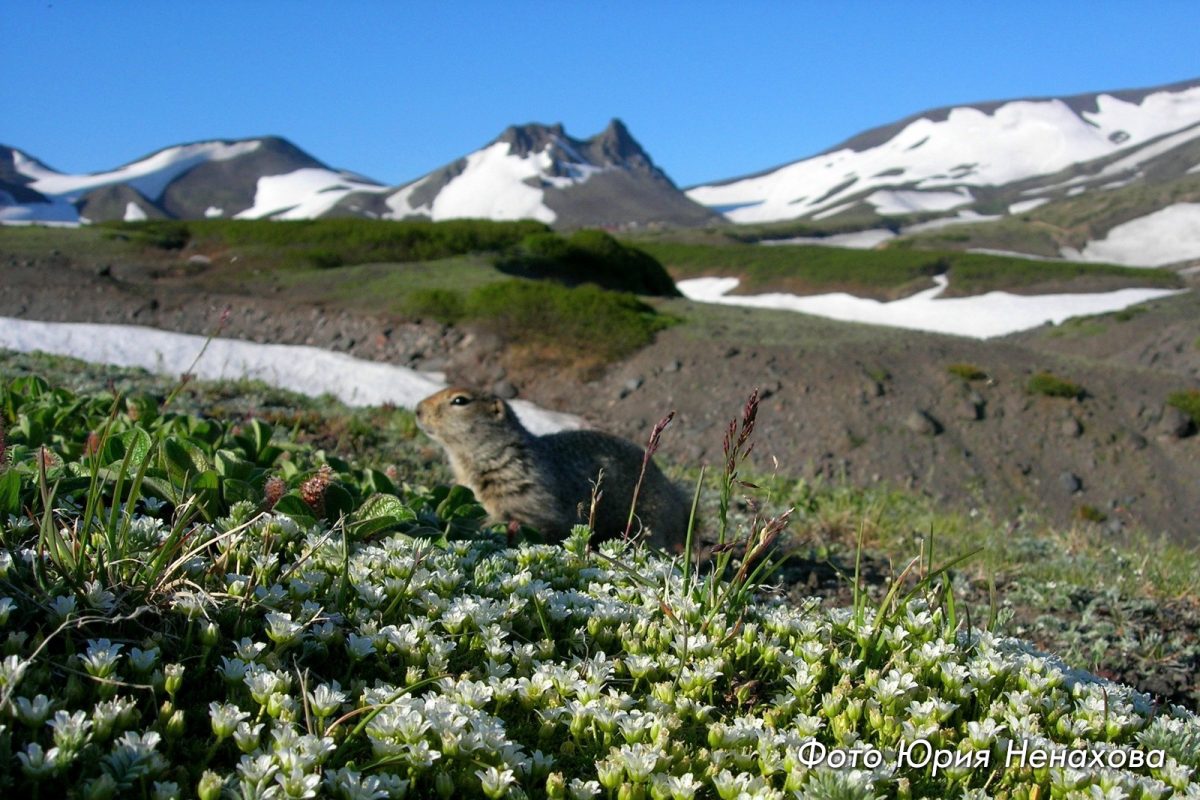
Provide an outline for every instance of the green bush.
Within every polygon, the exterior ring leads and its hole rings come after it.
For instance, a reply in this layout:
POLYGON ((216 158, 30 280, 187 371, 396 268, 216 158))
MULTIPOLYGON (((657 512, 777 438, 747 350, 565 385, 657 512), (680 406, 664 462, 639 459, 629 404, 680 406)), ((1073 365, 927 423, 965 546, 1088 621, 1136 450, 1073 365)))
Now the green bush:
POLYGON ((966 381, 972 381, 983 380, 987 378, 987 373, 980 368, 972 364, 966 363, 955 363, 950 365, 946 368, 949 373, 966 381))
POLYGON ((1081 398, 1084 394, 1084 389, 1078 384, 1058 377, 1048 372, 1043 371, 1032 376, 1027 383, 1026 389, 1031 394, 1072 399, 1081 398))
POLYGON ((552 351, 584 354, 606 361, 622 357, 648 344, 655 333, 673 323, 674 318, 656 313, 654 309, 631 294, 611 292, 590 284, 570 288, 547 282, 512 280, 478 287, 467 296, 464 317, 477 321, 513 343, 540 346, 552 351))
POLYGON ((102 227, 106 229, 105 234, 108 238, 123 239, 154 248, 165 250, 180 250, 191 240, 191 230, 188 222, 171 220, 154 220, 138 222, 114 222, 102 223, 102 227))
POLYGON ((104 227, 119 235, 163 249, 178 249, 191 240, 228 247, 265 247, 276 250, 320 253, 318 266, 332 265, 336 258, 343 265, 377 262, 430 260, 479 252, 503 252, 514 248, 527 236, 550 231, 545 224, 533 221, 500 222, 491 220, 393 221, 347 218, 309 220, 215 220, 119 222, 105 223, 104 227))
POLYGON ((504 272, 522 277, 555 280, 571 285, 591 283, 607 289, 650 295, 678 296, 678 291, 662 264, 641 250, 622 243, 603 231, 584 229, 576 232, 566 239, 549 232, 538 233, 525 237, 517 251, 497 262, 497 268, 504 272))
POLYGON ((314 248, 304 251, 301 255, 302 260, 309 266, 319 269, 331 269, 343 266, 345 262, 342 252, 329 248, 314 248))
POLYGON ((1194 389, 1188 389, 1175 392, 1168 397, 1167 404, 1179 409, 1192 418, 1194 424, 1200 425, 1200 390, 1194 389))

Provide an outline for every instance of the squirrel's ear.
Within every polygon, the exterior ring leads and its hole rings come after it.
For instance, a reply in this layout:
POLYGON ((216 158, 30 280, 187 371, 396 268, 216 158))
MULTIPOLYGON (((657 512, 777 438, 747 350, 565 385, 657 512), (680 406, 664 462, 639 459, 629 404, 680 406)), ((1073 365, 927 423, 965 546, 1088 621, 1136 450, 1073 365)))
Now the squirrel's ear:
POLYGON ((495 397, 492 404, 494 417, 499 420, 503 420, 506 416, 504 400, 495 397))

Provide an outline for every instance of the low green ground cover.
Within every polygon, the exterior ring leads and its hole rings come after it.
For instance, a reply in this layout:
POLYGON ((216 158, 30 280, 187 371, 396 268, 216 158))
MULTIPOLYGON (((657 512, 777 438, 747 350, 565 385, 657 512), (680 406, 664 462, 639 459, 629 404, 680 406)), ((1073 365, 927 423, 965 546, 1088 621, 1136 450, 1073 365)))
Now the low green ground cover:
POLYGON ((1019 290, 1038 285, 1102 280, 1135 286, 1174 287, 1180 285, 1179 277, 1171 271, 1074 262, 1036 261, 1024 258, 947 250, 920 250, 906 245, 867 250, 801 245, 782 245, 691 243, 657 240, 638 241, 638 246, 659 260, 679 278, 710 275, 741 276, 746 291, 782 290, 809 293, 845 291, 893 297, 928 287, 933 275, 949 273, 951 295, 973 295, 995 290, 1019 290))
MULTIPOLYGON (((0 471, 0 622, 5 634, 0 670, 0 779, 14 796, 385 797, 639 797, 664 798, 946 796, 1162 797, 1198 791, 1200 719, 1180 706, 1154 707, 1145 695, 1081 672, 966 618, 949 575, 928 550, 878 597, 864 589, 865 567, 850 574, 851 601, 838 609, 756 593, 751 570, 768 563, 736 556, 776 541, 789 515, 744 525, 730 515, 731 497, 744 489, 736 473, 754 422, 733 426, 727 467, 702 513, 725 542, 713 570, 618 541, 590 550, 584 531, 560 545, 512 542, 487 527, 469 492, 431 484, 417 465, 389 470, 369 443, 354 458, 340 457, 252 414, 197 416, 182 409, 224 391, 226 408, 238 407, 233 390, 189 385, 179 391, 127 373, 128 397, 90 390, 76 373, 77 393, 29 375, 3 380, 0 407, 5 436, 0 471)), ((900 535, 857 496, 783 486, 803 527, 858 520, 857 558, 900 535)), ((6 357, 4 375, 37 360, 6 357)), ((48 371, 79 373, 78 365, 59 360, 48 371)), ((897 532, 909 525, 912 509, 899 508, 897 532)), ((326 405, 310 409, 317 418, 337 412, 326 405)))

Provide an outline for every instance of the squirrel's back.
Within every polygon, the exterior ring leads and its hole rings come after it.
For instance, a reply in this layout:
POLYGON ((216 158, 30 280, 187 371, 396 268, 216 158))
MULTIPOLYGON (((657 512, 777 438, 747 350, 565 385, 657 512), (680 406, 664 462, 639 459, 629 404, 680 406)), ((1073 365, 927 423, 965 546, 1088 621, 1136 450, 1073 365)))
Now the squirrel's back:
MULTIPOLYGON (((449 388, 428 397, 417 406, 419 426, 446 450, 457 482, 471 488, 494 521, 527 524, 556 539, 566 535, 574 525, 588 522, 594 485, 599 478, 601 497, 596 509, 594 530, 600 539, 623 535, 643 461, 643 451, 632 442, 595 430, 572 430, 537 437, 526 430, 503 399, 461 388, 449 388)), ((650 461, 637 500, 634 531, 647 527, 656 546, 677 548, 684 542, 689 506, 685 494, 650 461)))

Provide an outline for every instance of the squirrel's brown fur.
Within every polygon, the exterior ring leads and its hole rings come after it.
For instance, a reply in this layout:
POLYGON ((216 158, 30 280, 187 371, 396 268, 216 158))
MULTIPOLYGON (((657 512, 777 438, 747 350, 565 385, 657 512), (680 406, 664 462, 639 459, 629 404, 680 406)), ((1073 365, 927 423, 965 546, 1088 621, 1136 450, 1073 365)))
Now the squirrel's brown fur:
MULTIPOLYGON (((636 483, 642 467, 644 451, 627 440, 594 430, 575 430, 537 436, 525 429, 504 399, 458 387, 445 389, 419 402, 416 413, 419 426, 446 450, 456 481, 472 490, 494 522, 515 522, 530 526, 555 540, 564 537, 574 525, 588 522, 593 484, 604 470, 600 488, 603 494, 596 510, 595 533, 599 539, 610 538, 624 534, 636 483)), ((690 507, 684 494, 651 462, 647 467, 637 501, 634 532, 646 527, 654 545, 678 550, 683 544, 690 507)))

